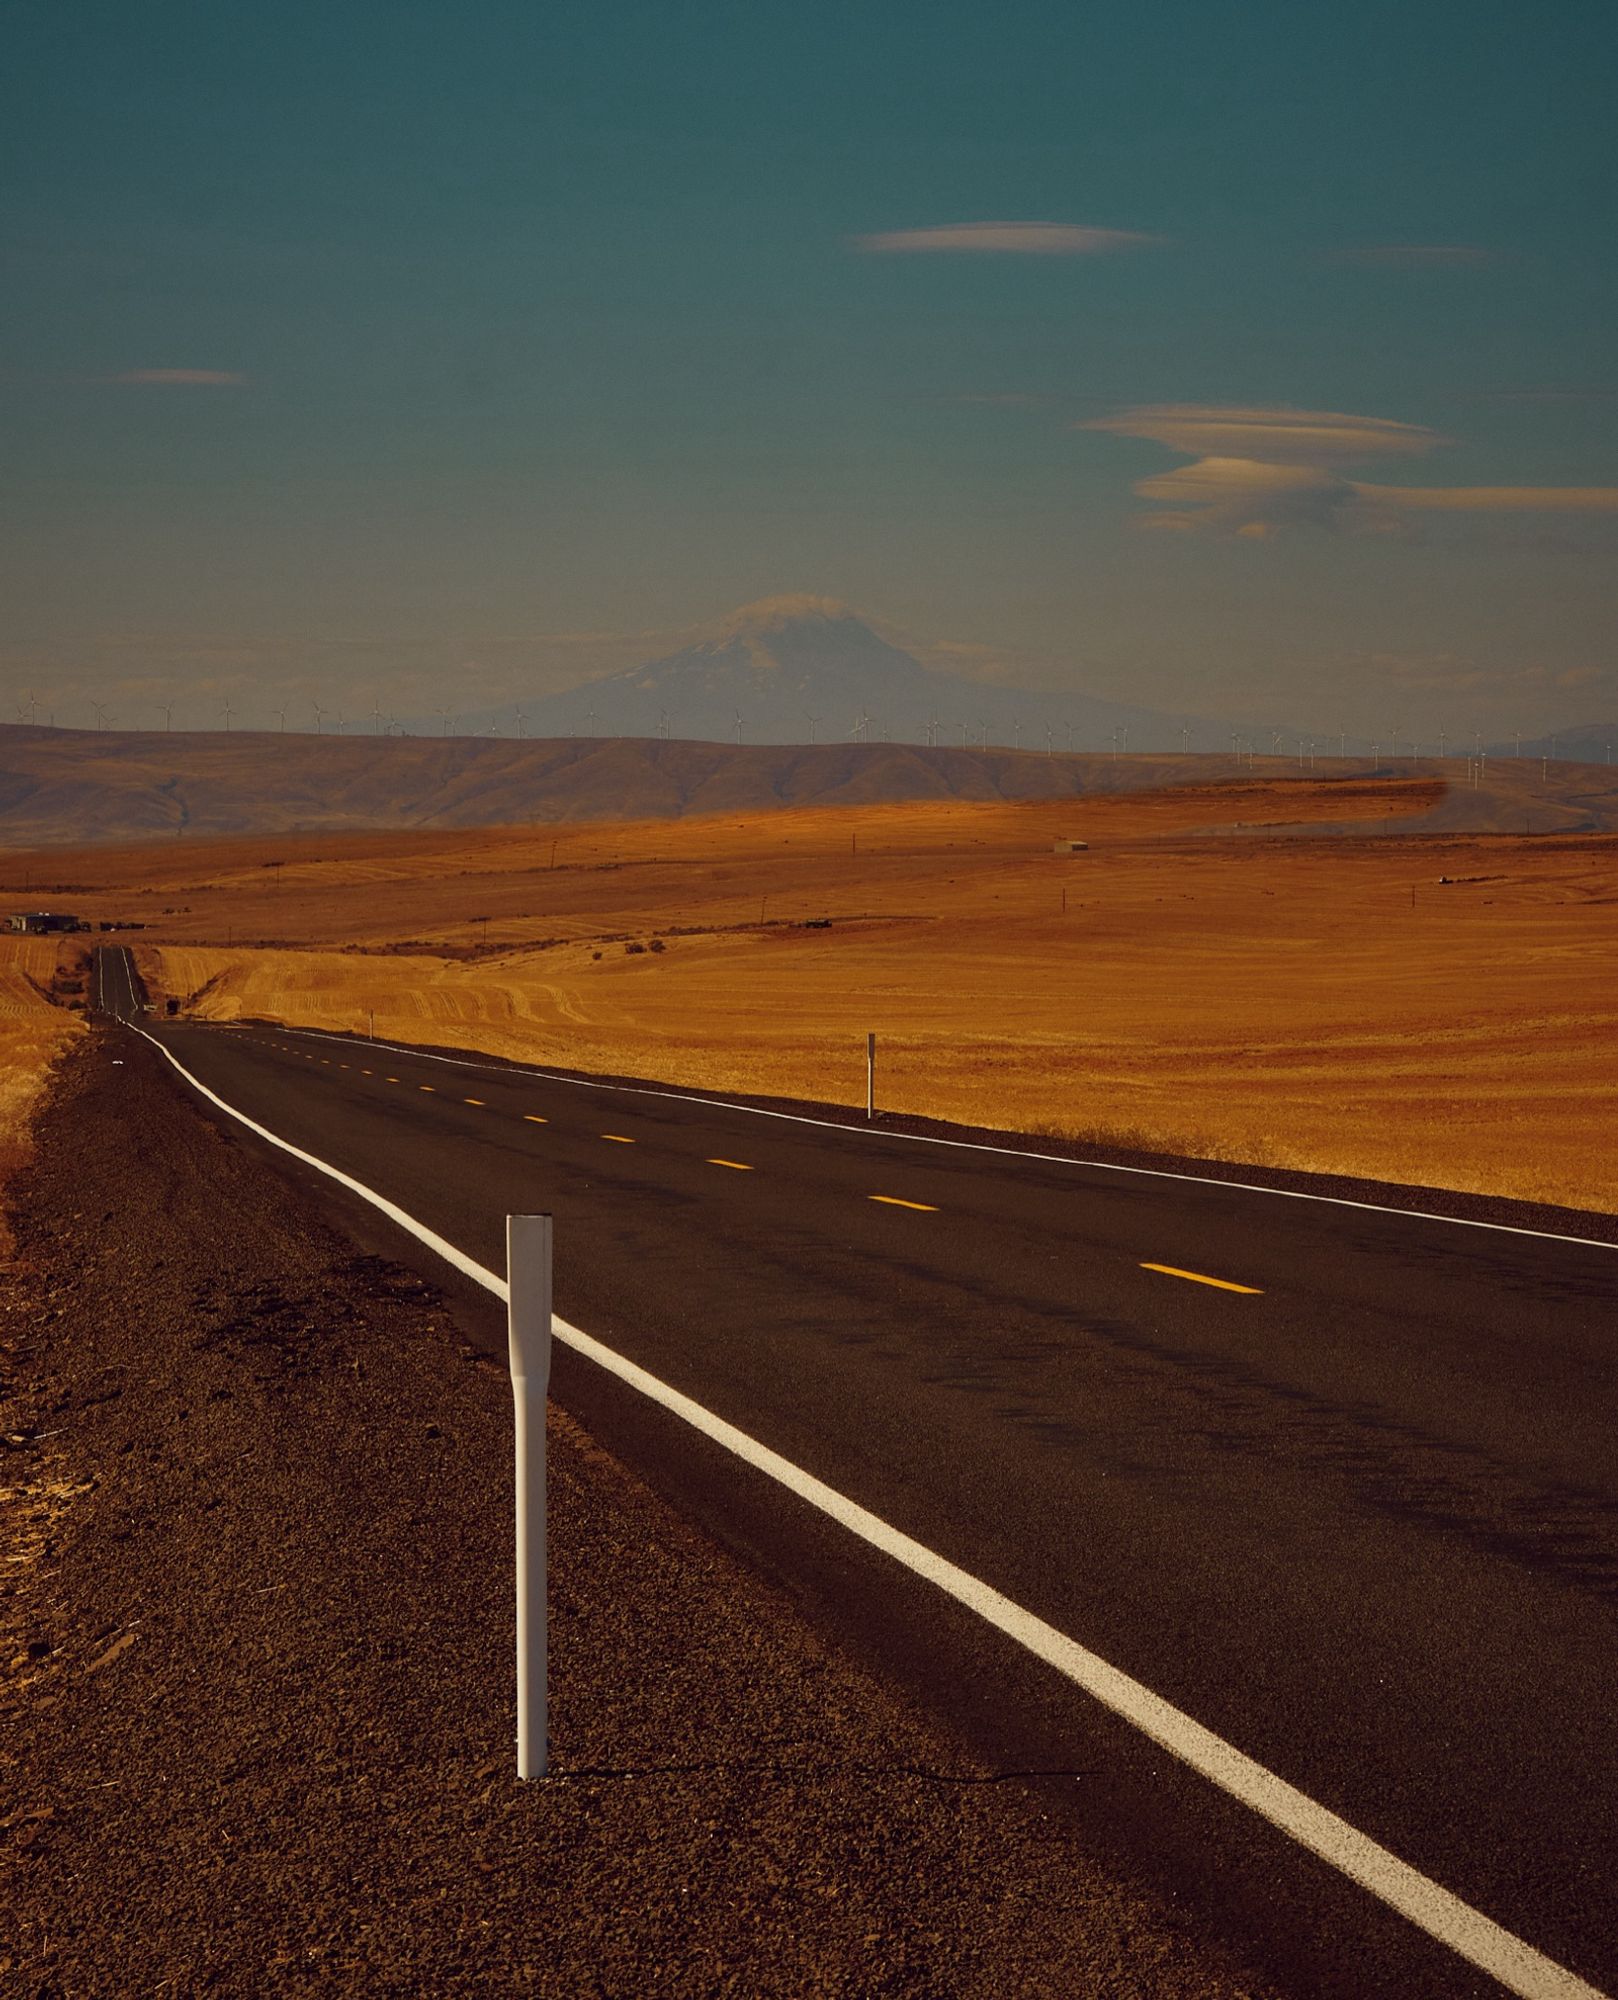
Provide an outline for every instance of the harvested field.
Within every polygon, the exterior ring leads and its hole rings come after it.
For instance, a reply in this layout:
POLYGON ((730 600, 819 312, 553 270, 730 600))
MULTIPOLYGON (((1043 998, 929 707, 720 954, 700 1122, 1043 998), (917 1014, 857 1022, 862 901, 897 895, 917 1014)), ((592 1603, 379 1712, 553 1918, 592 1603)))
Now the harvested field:
POLYGON ((1609 1139, 1618 1098, 1618 837, 1398 832, 1430 824, 1441 788, 1422 778, 1325 783, 1265 780, 1029 805, 941 803, 550 830, 216 843, 58 857, 65 881, 114 915, 144 917, 141 959, 154 985, 206 1018, 270 1017, 698 1085, 853 1103, 863 1100, 865 1032, 880 1034, 881 1101, 887 1109, 1225 1158, 1607 1209, 1618 1207, 1618 1160, 1609 1139), (1089 841, 1087 853, 1055 856, 1062 835, 1089 841))

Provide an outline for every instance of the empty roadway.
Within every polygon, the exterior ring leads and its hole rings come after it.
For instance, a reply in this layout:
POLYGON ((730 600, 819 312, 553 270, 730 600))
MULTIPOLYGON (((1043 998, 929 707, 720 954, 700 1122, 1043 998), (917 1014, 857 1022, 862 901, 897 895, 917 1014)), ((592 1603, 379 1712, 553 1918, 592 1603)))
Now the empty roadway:
MULTIPOLYGON (((482 1264, 499 1270, 504 1214, 542 1208, 556 1215, 558 1313, 1129 1674, 1532 1946, 1599 1987, 1618 1987, 1618 1836, 1611 1713, 1618 1658, 1618 1488, 1613 1455, 1615 1249, 1451 1222, 783 1119, 672 1093, 596 1087, 503 1065, 282 1029, 149 1023, 181 1062, 233 1107, 380 1192, 482 1264)), ((1181 1768, 1070 1686, 585 1361, 560 1353, 552 1392, 640 1471, 956 1720, 989 1758, 1073 1774, 1048 1781, 1053 1801, 1304 1992, 1487 1993, 1494 1984, 1181 1768)), ((98 998, 126 1016, 135 1001, 123 952, 100 952, 98 998)), ((430 1272, 424 1253, 345 1207, 352 1226, 430 1272)))

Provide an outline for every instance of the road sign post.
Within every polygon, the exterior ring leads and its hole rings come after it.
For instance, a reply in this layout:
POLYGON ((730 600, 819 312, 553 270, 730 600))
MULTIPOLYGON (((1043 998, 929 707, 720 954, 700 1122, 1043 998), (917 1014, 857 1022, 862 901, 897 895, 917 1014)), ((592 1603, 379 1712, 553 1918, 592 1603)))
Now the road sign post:
POLYGON ((509 1357, 514 1399, 517 1734, 517 1774, 520 1779, 545 1776, 547 1769, 547 1675, 546 1408, 550 1362, 552 1303, 552 1218, 548 1215, 509 1215, 507 1219, 509 1357))
POLYGON ((874 1119, 874 1077, 876 1036, 874 1032, 869 1032, 867 1036, 867 1119, 874 1119))

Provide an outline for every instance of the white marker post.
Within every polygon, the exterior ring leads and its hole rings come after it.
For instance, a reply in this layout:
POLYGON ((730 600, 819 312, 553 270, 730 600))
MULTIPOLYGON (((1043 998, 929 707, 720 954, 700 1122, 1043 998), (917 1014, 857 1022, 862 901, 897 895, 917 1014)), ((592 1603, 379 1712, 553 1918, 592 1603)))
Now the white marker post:
POLYGON ((874 1077, 876 1038, 874 1031, 867 1034, 867 1120, 874 1119, 874 1077))
POLYGON ((550 1362, 552 1307, 552 1217, 543 1215, 507 1215, 509 1357, 514 1397, 517 1732, 517 1774, 520 1780, 547 1775, 547 1663, 546 1408, 550 1362))

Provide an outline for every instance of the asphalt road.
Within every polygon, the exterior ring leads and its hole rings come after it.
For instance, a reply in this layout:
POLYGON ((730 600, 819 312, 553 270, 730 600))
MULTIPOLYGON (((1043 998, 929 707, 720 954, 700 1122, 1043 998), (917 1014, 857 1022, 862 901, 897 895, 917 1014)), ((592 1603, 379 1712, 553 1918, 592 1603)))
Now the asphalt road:
MULTIPOLYGON (((544 1209, 556 1216, 557 1312, 1115 1665, 1597 1990, 1618 1991, 1618 1806, 1611 1710, 1618 1680, 1617 1249, 1239 1189, 938 1145, 288 1030, 147 1023, 167 1048, 232 1106, 379 1191, 483 1264, 500 1270, 505 1213, 544 1209)), ((1044 1770, 1050 1800, 1298 1992, 1356 1995, 1489 1993, 1496 1984, 1183 1766, 1015 1645, 584 1360, 562 1352, 552 1393, 666 1493, 792 1591, 845 1640, 909 1683, 1007 1767, 1044 1770)), ((309 1173, 311 1190, 355 1229, 441 1278, 425 1254, 309 1173)), ((96 997, 114 1014, 138 1007, 125 953, 100 952, 96 997)))

